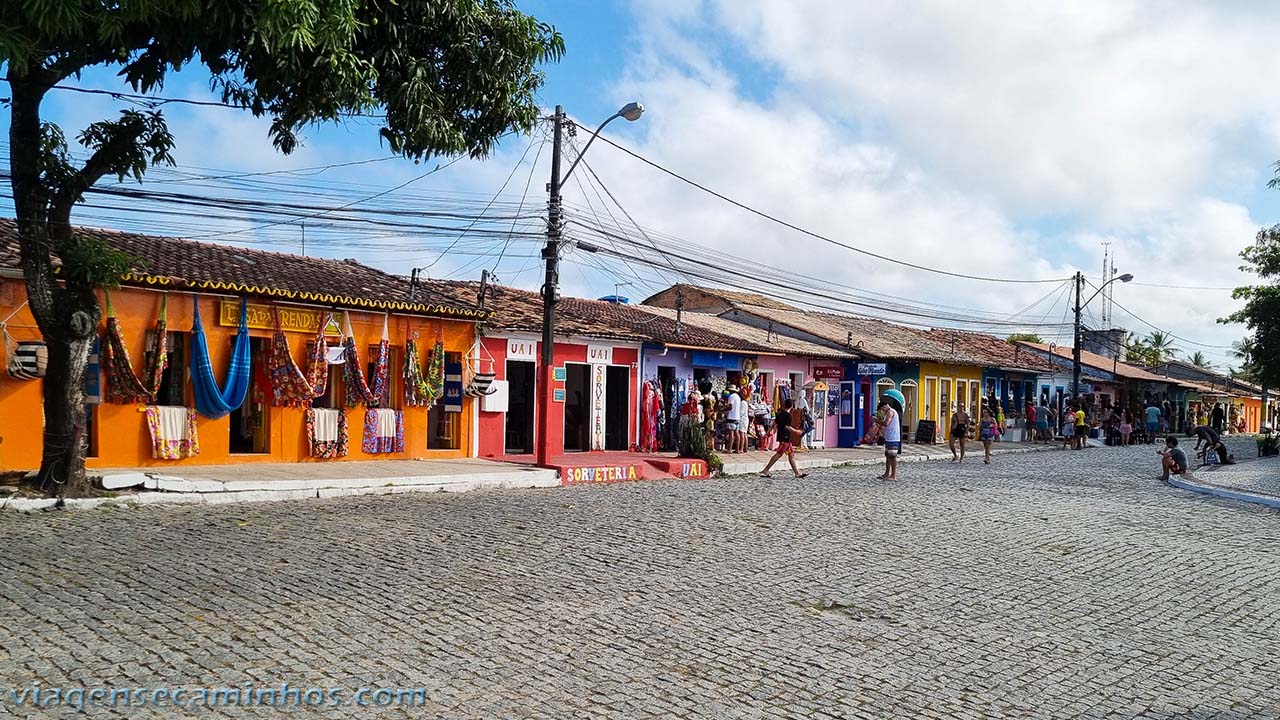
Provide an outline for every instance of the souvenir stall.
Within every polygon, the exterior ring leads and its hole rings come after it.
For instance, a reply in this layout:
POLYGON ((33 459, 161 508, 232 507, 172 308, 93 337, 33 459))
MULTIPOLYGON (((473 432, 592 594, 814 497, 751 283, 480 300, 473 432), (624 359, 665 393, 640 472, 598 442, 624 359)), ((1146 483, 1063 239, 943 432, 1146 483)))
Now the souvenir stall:
MULTIPOLYGON (((446 401, 445 368, 459 361, 474 341, 474 322, 378 309, 308 305, 279 290, 275 297, 247 296, 233 283, 204 282, 197 294, 171 280, 157 289, 128 286, 100 294, 104 312, 97 363, 90 367, 85 386, 94 387, 85 434, 91 468, 165 465, 177 463, 216 464, 248 462, 467 456, 471 439, 459 429, 467 426, 471 403, 446 401)), ((6 347, 6 372, 0 379, 0 417, 41 417, 40 373, 21 373, 25 356, 6 347)), ((40 423, 4 423, 0 469, 31 469, 40 464, 40 423)), ((14 325, 33 325, 20 281, 0 277, 0 315, 14 325)))
MULTIPOLYGON (((729 385, 745 390, 749 406, 758 405, 760 396, 771 397, 772 390, 766 384, 772 376, 759 371, 755 356, 722 351, 675 348, 654 344, 645 344, 642 353, 643 382, 653 388, 660 414, 651 421, 657 437, 653 444, 656 451, 673 452, 678 448, 681 409, 695 389, 702 403, 710 402, 713 417, 702 416, 702 423, 712 422, 711 429, 718 434, 722 427, 722 401, 729 385)), ((647 422, 642 416, 641 425, 647 422)))

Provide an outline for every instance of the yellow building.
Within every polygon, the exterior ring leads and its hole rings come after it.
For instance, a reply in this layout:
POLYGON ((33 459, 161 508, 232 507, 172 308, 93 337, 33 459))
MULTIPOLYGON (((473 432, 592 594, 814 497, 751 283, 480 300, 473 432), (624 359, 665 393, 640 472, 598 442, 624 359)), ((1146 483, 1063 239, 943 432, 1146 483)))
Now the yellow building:
POLYGON ((921 394, 927 415, 926 419, 936 422, 938 437, 950 440, 952 423, 951 419, 959 405, 963 405, 971 417, 977 418, 983 395, 982 385, 983 367, 978 365, 958 364, 948 364, 921 361, 919 365, 921 394))

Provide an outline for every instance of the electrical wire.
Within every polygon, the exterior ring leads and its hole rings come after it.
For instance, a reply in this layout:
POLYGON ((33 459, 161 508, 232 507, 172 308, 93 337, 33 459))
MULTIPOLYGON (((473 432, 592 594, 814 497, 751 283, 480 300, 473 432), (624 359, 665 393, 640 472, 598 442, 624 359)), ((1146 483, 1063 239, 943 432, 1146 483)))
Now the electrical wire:
MULTIPOLYGON (((1000 283, 1023 284, 1056 283, 1062 282, 1068 278, 1025 279, 1001 278, 959 273, 934 268, 880 254, 837 240, 807 229, 741 202, 675 172, 615 142, 600 134, 598 139, 665 174, 734 206, 789 229, 836 246, 883 261, 918 270, 961 279, 1000 283)), ((574 122, 578 128, 588 129, 574 122)))

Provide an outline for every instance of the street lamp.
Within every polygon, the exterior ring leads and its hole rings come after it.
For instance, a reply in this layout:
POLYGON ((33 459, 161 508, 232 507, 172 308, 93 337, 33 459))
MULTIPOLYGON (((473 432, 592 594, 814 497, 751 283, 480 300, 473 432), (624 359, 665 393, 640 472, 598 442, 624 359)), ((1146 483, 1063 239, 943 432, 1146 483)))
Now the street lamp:
POLYGON ((560 175, 562 127, 566 121, 562 106, 557 105, 553 118, 553 146, 546 235, 547 241, 542 253, 545 264, 545 281, 542 287, 543 309, 542 350, 541 354, 542 368, 541 402, 537 403, 536 463, 547 467, 549 459, 549 410, 554 397, 553 389, 554 379, 554 308, 558 300, 558 256, 561 239, 561 188, 605 126, 620 117, 632 122, 638 120, 643 113, 643 106, 637 102, 629 102, 600 124, 564 175, 560 175))
POLYGON ((1081 303, 1081 296, 1084 283, 1083 273, 1078 271, 1075 278, 1076 288, 1076 299, 1074 319, 1074 338, 1072 392, 1073 401, 1079 404, 1081 368, 1082 309, 1107 287, 1117 281, 1127 283, 1133 280, 1134 275, 1126 273, 1110 279, 1105 282, 1085 301, 1081 303))

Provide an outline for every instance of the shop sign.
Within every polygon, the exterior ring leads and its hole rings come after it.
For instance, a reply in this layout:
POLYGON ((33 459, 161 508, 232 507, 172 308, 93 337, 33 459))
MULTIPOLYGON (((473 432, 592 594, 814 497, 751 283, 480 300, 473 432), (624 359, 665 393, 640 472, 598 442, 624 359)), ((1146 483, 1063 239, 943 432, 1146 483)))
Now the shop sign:
POLYGON ((887 374, 887 363, 857 363, 857 374, 865 376, 882 376, 887 374))
POLYGON ((573 483, 609 482, 640 479, 639 468, 634 465, 617 466, 583 467, 565 468, 565 483, 573 483))
POLYGON ((591 364, 612 364, 612 357, 613 347, 610 345, 605 345, 587 344, 587 362, 591 364))
POLYGON ((564 367, 555 367, 553 370, 553 380, 557 382, 565 382, 567 379, 567 369, 564 367))
MULTIPOLYGON (((321 320, 321 313, 316 311, 287 307, 278 307, 280 326, 284 331, 315 333, 321 320)), ((249 329, 274 330, 275 324, 271 305, 248 303, 246 309, 249 329)), ((240 300, 222 299, 219 306, 219 326, 238 327, 240 318, 240 300)), ((342 334, 335 324, 329 327, 336 334, 342 334)))
POLYGON ((508 360, 525 361, 536 361, 537 341, 525 340, 507 339, 507 346, 506 357, 508 360))
POLYGON ((566 398, 566 393, 565 389, 561 388, 553 389, 553 402, 565 402, 566 398))
POLYGON ((821 366, 813 368, 812 374, 815 379, 834 379, 838 380, 843 378, 843 369, 838 366, 821 366))

